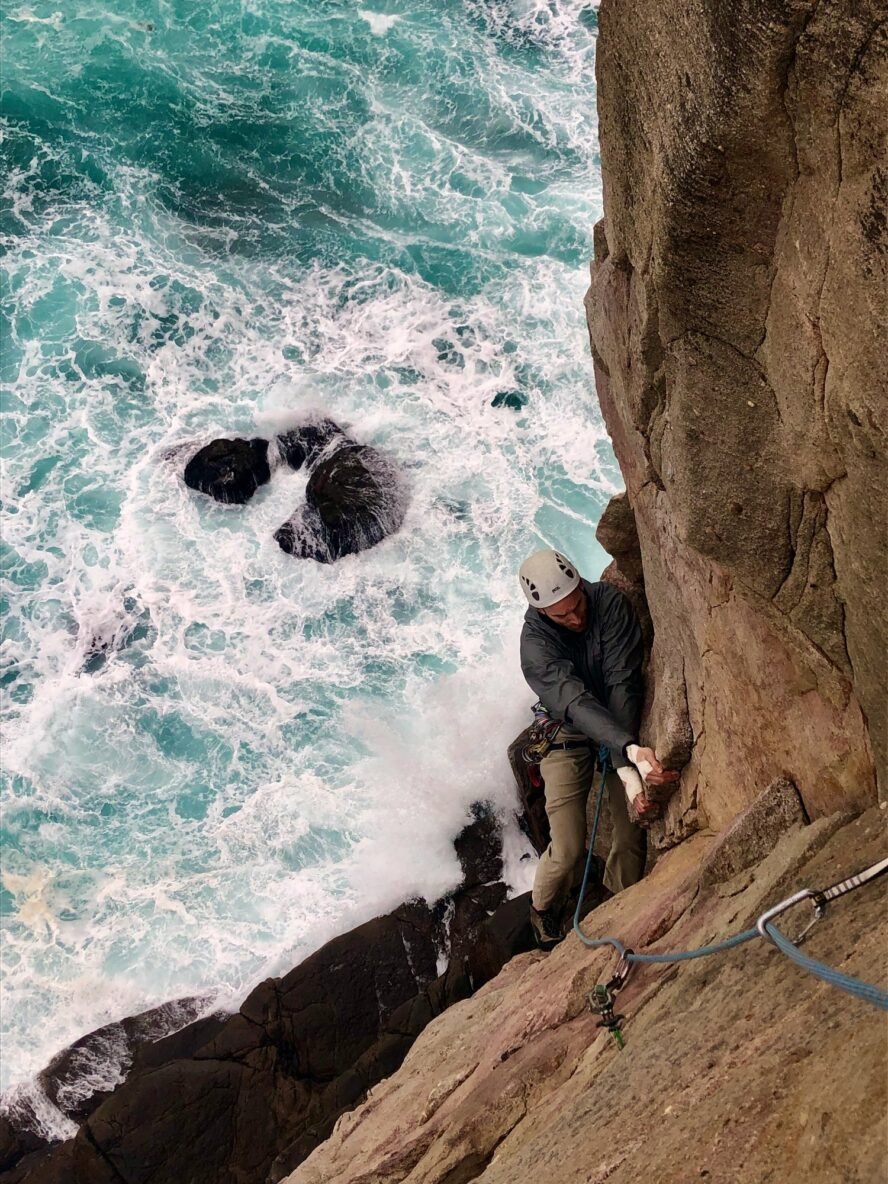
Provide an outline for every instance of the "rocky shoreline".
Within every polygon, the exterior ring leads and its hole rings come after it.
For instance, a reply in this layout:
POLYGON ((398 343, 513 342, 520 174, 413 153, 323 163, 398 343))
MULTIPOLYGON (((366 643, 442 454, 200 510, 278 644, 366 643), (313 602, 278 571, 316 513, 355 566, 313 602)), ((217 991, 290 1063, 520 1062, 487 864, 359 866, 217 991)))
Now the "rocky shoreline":
MULTIPOLYGON (((33 1108, 9 1099, 0 1121, 0 1178, 10 1183, 48 1184, 63 1180, 86 1184, 142 1179, 143 1164, 154 1163, 152 1179, 212 1184, 223 1179, 281 1180, 327 1137, 340 1116, 364 1098, 370 1088, 398 1068, 417 1036, 432 1019, 491 980, 514 955, 534 948, 526 893, 508 901, 502 870, 500 821, 480 802, 454 844, 464 876, 460 888, 438 902, 411 901, 330 941, 283 977, 258 984, 234 1015, 206 1014, 208 999, 180 999, 90 1033, 55 1057, 38 1078, 48 1100, 80 1128, 72 1139, 52 1145, 40 1136, 33 1108), (113 1090, 95 1084, 110 1077, 120 1080, 113 1090)), ((538 794, 525 802, 524 829, 540 844, 547 842, 538 794)), ((590 909, 606 895, 597 885, 585 902, 590 909)), ((607 827, 596 850, 606 853, 607 827)))
POLYGON ((177 1165, 159 1178, 213 1182, 242 1171, 252 1180, 279 1179, 325 1138, 339 1114, 400 1064, 412 1041, 429 1019, 496 973, 512 954, 532 945, 524 901, 499 912, 505 898, 497 819, 481 805, 455 843, 464 876, 460 889, 433 906, 412 901, 327 943, 288 974, 255 987, 236 1014, 195 1016, 207 1007, 207 1000, 182 1000, 98 1029, 58 1055, 39 1077, 47 1098, 81 1128, 73 1140, 50 1146, 36 1134, 34 1114, 13 1105, 0 1120, 0 1170, 8 1181, 135 1179, 133 1165, 154 1160, 177 1165), (116 1072, 121 1081, 114 1090, 92 1088, 97 1066, 105 1079, 116 1072), (198 1131, 213 1131, 212 1145, 206 1145, 198 1131), (439 962, 446 947, 446 970, 439 974, 439 962))

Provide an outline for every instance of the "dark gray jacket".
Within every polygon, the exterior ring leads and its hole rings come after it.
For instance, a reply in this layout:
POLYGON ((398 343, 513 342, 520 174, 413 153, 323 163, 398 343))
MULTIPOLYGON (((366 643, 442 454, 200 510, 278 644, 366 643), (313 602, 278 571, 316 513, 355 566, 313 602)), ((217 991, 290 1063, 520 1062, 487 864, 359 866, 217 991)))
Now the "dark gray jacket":
POLYGON ((582 582, 590 603, 586 630, 581 634, 555 624, 531 606, 525 615, 520 644, 521 665, 525 678, 553 718, 559 719, 609 748, 615 767, 628 765, 624 752, 625 745, 638 742, 638 731, 643 702, 642 665, 644 655, 642 637, 636 613, 625 595, 605 582, 582 582))

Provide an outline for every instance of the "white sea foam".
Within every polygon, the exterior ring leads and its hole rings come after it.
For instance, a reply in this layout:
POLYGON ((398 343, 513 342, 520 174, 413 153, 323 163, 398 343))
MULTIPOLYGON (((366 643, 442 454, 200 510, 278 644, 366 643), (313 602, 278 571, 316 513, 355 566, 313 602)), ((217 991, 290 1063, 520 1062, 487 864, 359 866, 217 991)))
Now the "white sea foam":
MULTIPOLYGON (((549 55, 530 72, 466 29, 471 86, 483 75, 484 117, 439 101, 459 79, 425 78, 404 103, 399 74, 368 74, 313 49, 298 53, 314 83, 365 85, 368 115, 352 131, 363 182, 380 195, 377 210, 317 210, 376 248, 379 257, 296 264, 285 253, 238 254, 235 230, 191 223, 157 199, 150 169, 116 164, 113 199, 90 194, 38 220, 27 170, 5 178, 13 212, 25 229, 6 260, 20 324, 39 317, 41 333, 14 336, 18 373, 9 401, 3 525, 7 614, 0 664, 8 675, 4 735, 4 822, 14 839, 4 859, 4 1082, 23 1080, 84 1031, 174 996, 209 988, 232 1007, 262 975, 281 972, 332 935, 416 893, 432 899, 459 880, 452 841, 476 799, 491 800, 506 824, 506 875, 515 892, 527 889, 534 865, 511 817, 515 796, 504 754, 530 702, 516 654, 521 607, 514 569, 534 545, 558 544, 593 576, 606 561, 588 526, 618 481, 593 393, 581 304, 587 271, 546 239, 588 240, 599 203, 589 83, 572 88, 590 62, 590 37, 578 29, 576 4, 525 6, 516 25, 549 55), (276 464, 272 479, 246 507, 219 506, 183 486, 184 459, 214 435, 272 434, 319 409, 398 460, 411 492, 404 527, 374 549, 327 567, 285 557, 271 535, 301 501, 307 476, 276 464), (478 277, 457 296, 408 267, 412 251, 470 249, 478 277), (515 390, 530 400, 524 411, 491 406, 495 395, 515 390), (512 187, 526 173, 545 187, 526 195, 512 187)), ((206 121, 254 109, 224 88, 208 62, 187 72, 146 46, 206 121)), ((360 11, 362 34, 436 45, 437 23, 360 11)), ((484 29, 511 38, 514 10, 487 5, 484 29)), ((289 45, 268 35, 242 48, 246 64, 289 45)), ((317 120, 333 128, 337 111, 319 102, 317 120)), ((49 146, 34 158, 59 164, 49 146)))
POLYGON ((358 14, 369 26, 373 34, 377 36, 382 36, 400 20, 400 16, 393 14, 384 14, 365 9, 359 9, 358 14))

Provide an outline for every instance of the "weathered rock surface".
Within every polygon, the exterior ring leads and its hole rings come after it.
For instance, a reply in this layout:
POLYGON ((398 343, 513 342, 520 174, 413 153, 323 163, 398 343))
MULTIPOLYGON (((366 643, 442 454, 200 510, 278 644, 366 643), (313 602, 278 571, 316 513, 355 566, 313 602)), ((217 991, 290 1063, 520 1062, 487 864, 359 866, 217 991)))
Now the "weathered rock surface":
POLYGON ((200 449, 188 462, 184 471, 184 482, 191 488, 207 494, 221 503, 244 504, 252 497, 257 488, 270 480, 270 467, 268 461, 268 441, 260 438, 249 439, 236 438, 232 439, 217 439, 200 449))
MULTIPOLYGON (((888 463, 888 230, 885 169, 888 79, 888 24, 883 0, 819 5, 814 0, 621 4, 603 0, 597 56, 605 221, 598 228, 587 310, 600 400, 626 483, 640 542, 644 584, 655 630, 647 738, 689 764, 658 840, 666 846, 703 824, 719 830, 775 776, 791 777, 811 817, 875 800, 877 774, 888 785, 888 714, 886 703, 888 463)), ((622 503, 605 514, 604 532, 627 516, 622 503)), ((617 564, 628 562, 617 531, 617 564)))
MULTIPOLYGON (((883 1014, 809 976, 764 941, 756 940, 719 957, 681 965, 636 967, 619 997, 627 1048, 621 1052, 586 1007, 585 994, 616 968, 613 951, 586 950, 572 934, 550 955, 535 952, 514 958, 492 982, 433 1021, 418 1038, 397 1073, 374 1088, 365 1102, 339 1120, 331 1136, 288 1179, 288 1184, 503 1184, 540 1178, 566 1184, 629 1184, 648 1179, 659 1184, 799 1182, 834 1184, 882 1179, 886 1166, 886 1031, 883 1014)), ((687 948, 749 926, 763 909, 803 885, 825 886, 884 854, 885 830, 876 807, 856 820, 825 818, 806 826, 783 811, 774 811, 766 858, 739 877, 700 886, 700 866, 713 840, 701 832, 665 855, 647 879, 601 906, 585 919, 587 934, 615 934, 634 947, 687 948)), ((886 883, 884 879, 838 902, 805 945, 809 954, 885 986, 886 883)))
POLYGON ((5 1180, 8 1175, 11 1181, 13 1168, 20 1168, 22 1173, 36 1162, 36 1153, 44 1152, 50 1146, 45 1139, 30 1130, 21 1128, 5 1115, 0 1115, 0 1170, 5 1180))
POLYGON ((287 522, 276 531, 275 538, 284 551, 299 558, 309 558, 326 564, 372 547, 400 527, 406 511, 406 498, 401 477, 392 461, 378 450, 367 445, 347 444, 319 459, 312 470, 306 489, 306 501, 287 522))

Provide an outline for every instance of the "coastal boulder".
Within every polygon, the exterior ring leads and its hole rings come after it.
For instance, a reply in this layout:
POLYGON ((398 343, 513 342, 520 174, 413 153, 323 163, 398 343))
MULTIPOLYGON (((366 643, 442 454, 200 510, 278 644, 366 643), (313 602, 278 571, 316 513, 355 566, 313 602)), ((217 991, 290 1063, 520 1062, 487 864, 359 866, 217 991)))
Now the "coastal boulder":
POLYGON ((81 1123, 107 1098, 127 1075, 141 1046, 154 1047, 173 1033, 181 1031, 208 1031, 207 1024, 219 1026, 219 1017, 211 1017, 203 1024, 194 1022, 211 1001, 210 996, 194 996, 171 1001, 141 1013, 106 1025, 82 1037, 56 1055, 38 1076, 39 1082, 50 1101, 71 1120, 81 1123))
POLYGON ((325 417, 315 419, 309 419, 291 430, 276 437, 276 441, 282 458, 293 469, 297 471, 305 465, 312 465, 324 451, 336 442, 340 445, 354 443, 333 420, 325 417))
POLYGON ((270 480, 270 467, 268 461, 268 441, 260 438, 246 439, 215 439, 197 452, 185 466, 184 481, 189 487, 209 495, 219 502, 231 504, 244 504, 251 498, 257 488, 270 480))
POLYGON ((366 445, 350 444, 322 458, 313 469, 307 485, 305 503, 274 534, 283 551, 300 558, 309 558, 324 563, 367 549, 398 529, 402 523, 406 507, 406 500, 400 476, 391 461, 375 448, 366 445))

